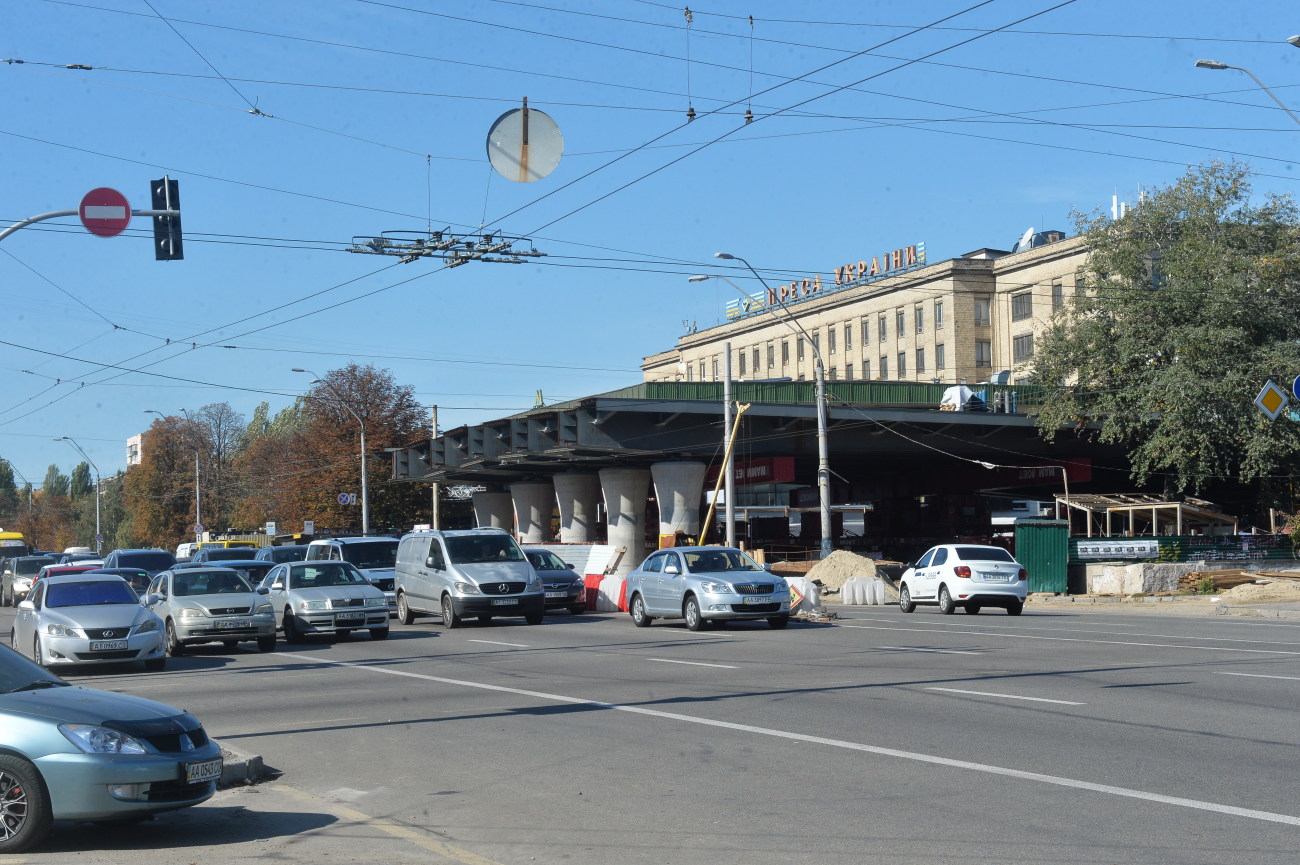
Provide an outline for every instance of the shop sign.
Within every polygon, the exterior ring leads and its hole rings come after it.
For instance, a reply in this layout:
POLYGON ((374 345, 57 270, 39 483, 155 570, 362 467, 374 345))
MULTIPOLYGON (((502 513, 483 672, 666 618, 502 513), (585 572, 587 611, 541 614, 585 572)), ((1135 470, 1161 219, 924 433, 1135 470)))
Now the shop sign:
POLYGON ((829 284, 823 283, 818 273, 735 301, 729 301, 726 306, 727 318, 735 318, 773 306, 779 306, 808 299, 827 291, 834 291, 867 283, 927 263, 924 242, 886 252, 882 255, 847 263, 834 268, 834 282, 829 284))

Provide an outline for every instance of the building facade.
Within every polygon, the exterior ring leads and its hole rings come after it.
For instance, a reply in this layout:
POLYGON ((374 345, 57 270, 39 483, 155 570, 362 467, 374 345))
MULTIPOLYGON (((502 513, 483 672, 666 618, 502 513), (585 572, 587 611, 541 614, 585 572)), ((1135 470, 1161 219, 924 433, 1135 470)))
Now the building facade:
POLYGON ((729 307, 731 321, 682 336, 673 349, 644 358, 642 369, 645 381, 720 381, 725 375, 725 344, 731 343, 731 378, 813 380, 816 351, 821 353, 828 380, 879 380, 925 382, 983 382, 1006 370, 1011 382, 1033 357, 1036 336, 1075 292, 1075 277, 1086 256, 1083 238, 1065 238, 1061 232, 1043 232, 1033 238, 1041 244, 1017 253, 987 248, 931 265, 916 257, 914 246, 883 257, 908 269, 896 274, 871 274, 879 259, 859 263, 856 271, 838 267, 824 285, 819 275, 747 297, 729 307))

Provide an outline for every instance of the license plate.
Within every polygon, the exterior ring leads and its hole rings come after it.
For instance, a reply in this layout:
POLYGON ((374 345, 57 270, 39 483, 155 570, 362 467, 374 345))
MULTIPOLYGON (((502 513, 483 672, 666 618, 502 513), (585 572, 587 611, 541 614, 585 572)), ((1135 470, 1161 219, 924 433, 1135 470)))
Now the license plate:
POLYGON ((186 783, 193 784, 218 780, 222 775, 223 762, 220 757, 212 760, 188 763, 183 764, 186 783))
POLYGON ((218 620, 216 623, 216 629, 241 629, 251 627, 251 620, 218 620))
POLYGON ((743 603, 747 605, 768 604, 772 603, 772 598, 769 596, 748 596, 744 598, 743 603))
POLYGON ((335 614, 336 621, 340 623, 347 622, 355 622, 364 620, 364 613, 360 612, 345 612, 335 614))
POLYGON ((984 581, 991 582, 1008 582, 1010 578, 1006 575, 995 573, 982 573, 981 577, 984 581))
POLYGON ((515 605, 519 602, 517 598, 506 598, 502 599, 492 599, 492 605, 497 606, 502 606, 515 605))
POLYGON ((568 591, 548 591, 544 594, 546 598, 568 598, 568 591))
POLYGON ((113 640, 111 641, 91 641, 89 647, 91 651, 105 651, 124 650, 128 648, 128 642, 125 640, 113 640))

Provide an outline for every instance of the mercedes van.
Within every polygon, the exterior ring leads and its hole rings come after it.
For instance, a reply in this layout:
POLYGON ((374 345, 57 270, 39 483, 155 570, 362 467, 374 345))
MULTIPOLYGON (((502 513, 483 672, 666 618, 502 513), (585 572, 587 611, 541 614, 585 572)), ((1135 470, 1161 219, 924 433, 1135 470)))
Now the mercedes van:
POLYGON ((418 615, 440 614, 444 627, 455 628, 468 616, 486 624, 496 617, 523 617, 529 625, 542 623, 544 617, 545 593, 543 583, 512 536, 501 528, 481 528, 472 530, 424 531, 407 534, 400 540, 395 571, 397 618, 404 624, 412 624, 418 615))

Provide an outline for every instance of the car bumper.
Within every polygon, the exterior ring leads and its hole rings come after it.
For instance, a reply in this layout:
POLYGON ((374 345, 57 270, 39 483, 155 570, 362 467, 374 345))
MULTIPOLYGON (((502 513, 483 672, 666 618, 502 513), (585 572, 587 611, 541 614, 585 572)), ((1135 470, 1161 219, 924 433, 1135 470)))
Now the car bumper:
MULTIPOLYGON (((42 637, 43 662, 47 667, 111 663, 127 663, 165 657, 164 634, 160 631, 130 636, 119 642, 125 642, 125 648, 91 650, 91 640, 78 637, 58 637, 46 635, 42 637)), ((98 640, 94 643, 108 642, 98 640)))
POLYGON ((274 635, 276 630, 274 618, 270 613, 257 616, 195 619, 191 620, 181 619, 173 621, 177 639, 183 643, 194 643, 236 640, 253 640, 274 635), (240 623, 240 626, 230 627, 228 623, 240 623))
POLYGON ((994 606, 1015 600, 1024 601, 1028 592, 1027 581, 1019 581, 1015 583, 991 584, 982 582, 960 583, 954 584, 950 590, 955 601, 963 604, 973 602, 994 606))
POLYGON ((215 793, 216 781, 186 784, 184 764, 220 760, 220 749, 214 742, 182 760, 161 755, 114 755, 71 753, 51 754, 35 761, 47 785, 54 820, 108 820, 187 807, 205 802, 215 793))
POLYGON ((585 586, 579 584, 574 588, 561 591, 557 590, 547 590, 544 600, 545 609, 566 609, 578 606, 585 606, 585 586))
POLYGON ((730 595, 697 595, 702 618, 710 620, 742 620, 763 619, 779 615, 788 615, 790 611, 790 595, 754 596, 730 595), (763 599, 762 603, 747 602, 756 597, 763 599))
POLYGON ((545 612, 545 599, 543 593, 503 597, 483 596, 453 597, 453 606, 457 615, 463 617, 474 617, 482 615, 503 616, 524 616, 545 612), (511 601, 514 603, 500 603, 511 601))
POLYGON ((295 614, 295 622, 303 633, 316 633, 321 634, 389 626, 390 613, 384 608, 367 608, 358 619, 339 619, 336 611, 307 612, 295 614))

